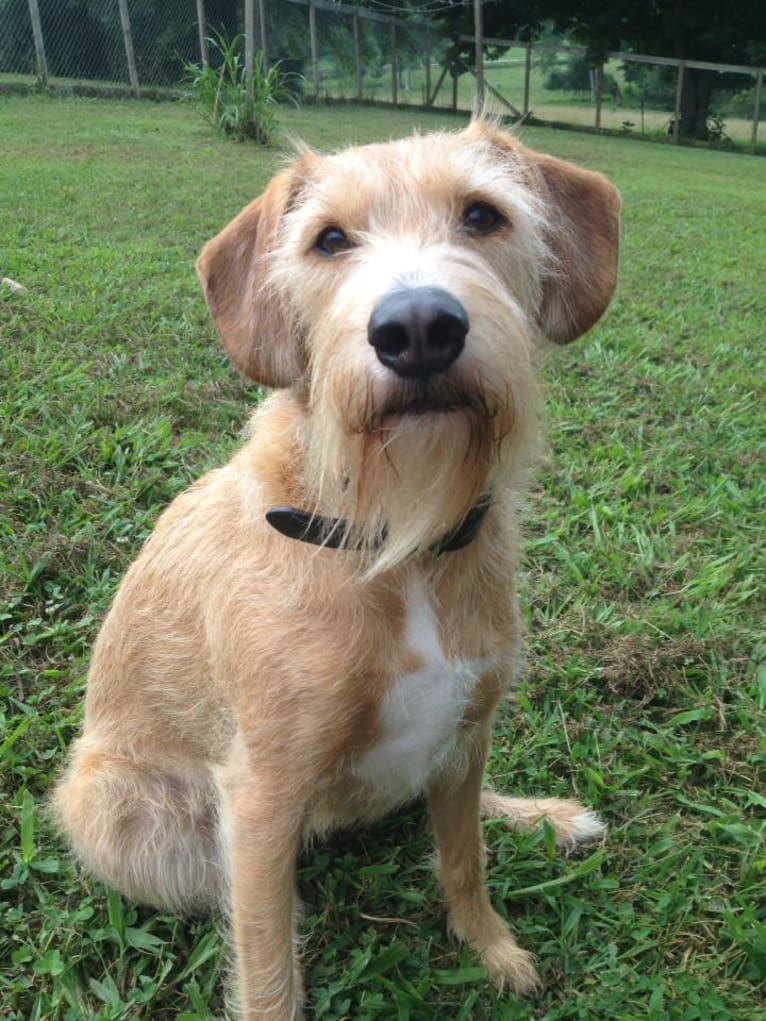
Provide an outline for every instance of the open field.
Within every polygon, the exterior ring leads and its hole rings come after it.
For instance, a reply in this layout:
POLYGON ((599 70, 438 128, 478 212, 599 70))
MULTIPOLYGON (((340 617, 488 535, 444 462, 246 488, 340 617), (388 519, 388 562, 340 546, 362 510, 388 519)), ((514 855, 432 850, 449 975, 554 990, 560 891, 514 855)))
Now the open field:
MULTIPOLYGON (((605 65, 605 73, 615 79, 623 93, 618 99, 605 90, 601 114, 601 124, 604 129, 661 138, 666 137, 674 110, 672 98, 665 108, 647 103, 642 110, 640 99, 626 87, 623 62, 614 60, 605 65)), ((581 127, 595 128, 595 105, 589 93, 547 88, 547 79, 553 64, 545 65, 538 50, 533 57, 530 76, 529 109, 538 121, 581 127)), ((524 111, 525 49, 517 47, 507 50, 499 59, 485 61, 485 72, 488 85, 519 111, 524 111)), ((730 98, 714 102, 711 112, 722 116, 725 138, 738 145, 750 146, 752 132, 752 117, 754 106, 754 78, 743 73, 740 80, 743 94, 749 90, 747 99, 740 97, 736 115, 726 105, 734 101, 730 98)), ((415 49, 404 53, 397 97, 399 105, 425 105, 426 81, 422 50, 415 45, 415 49)), ((320 62, 322 96, 353 98, 357 95, 355 80, 351 69, 342 70, 333 59, 326 57, 320 62)), ((371 62, 364 78, 363 94, 365 99, 389 102, 393 99, 390 64, 383 64, 376 70, 371 62)), ((465 112, 472 109, 475 92, 475 77, 466 71, 458 78, 457 107, 465 112)), ((438 109, 446 109, 452 106, 452 79, 447 75, 438 91, 433 105, 438 109)), ((443 70, 438 58, 434 56, 431 66, 430 89, 435 89, 443 70)), ((567 61, 562 54, 555 58, 551 55, 556 67, 567 67, 567 61)), ((759 129, 760 143, 766 142, 766 127, 759 129)), ((308 76, 305 85, 307 94, 312 94, 313 86, 308 76)), ((505 109, 497 97, 491 97, 498 109, 505 109)), ((766 120, 766 110, 761 110, 761 121, 766 120)))
MULTIPOLYGON (((490 769, 497 787, 544 795, 575 793, 600 811, 611 826, 607 844, 579 857, 561 857, 544 834, 514 838, 496 824, 487 827, 492 898, 539 960, 547 988, 534 1003, 495 994, 471 957, 446 936, 422 809, 417 805, 370 830, 335 836, 303 857, 307 978, 315 1018, 330 1021, 645 1021, 766 1021, 766 649, 764 645, 766 385, 766 192, 761 161, 725 153, 632 144, 622 139, 529 128, 527 143, 607 172, 626 200, 621 294, 604 322, 586 339, 545 359, 548 441, 527 509, 524 598, 529 632, 529 671, 519 699, 502 710, 490 769)), ((261 189, 279 163, 281 154, 224 142, 210 132, 190 105, 27 98, 3 99, 0 106, 0 272, 26 285, 28 295, 0 294, 0 772, 0 1017, 5 1021, 171 1021, 222 1017, 222 945, 216 920, 182 920, 135 907, 77 872, 45 821, 44 803, 65 748, 77 732, 88 650, 120 576, 172 496, 234 449, 257 391, 245 388, 224 360, 192 268, 201 244, 261 189)), ((324 148, 460 123, 454 118, 421 112, 316 108, 283 111, 285 127, 324 148)))
MULTIPOLYGON (((530 110, 538 120, 582 127, 595 127, 595 104, 587 93, 548 89, 546 85, 548 73, 536 56, 531 67, 529 102, 530 110)), ((649 105, 642 111, 639 103, 629 97, 619 102, 606 93, 602 102, 601 122, 603 128, 662 137, 668 135, 668 127, 674 111, 672 102, 663 110, 649 105)), ((488 85, 496 89, 502 97, 518 109, 523 110, 525 70, 524 50, 511 48, 500 60, 486 62, 485 72, 488 85)), ((403 76, 406 86, 398 89, 398 101, 402 104, 423 104, 425 95, 425 71, 419 66, 403 76)), ((750 144, 753 118, 723 113, 725 134, 733 143, 750 144)), ((368 75, 365 80, 365 95, 370 98, 391 101, 391 80, 388 68, 378 81, 368 75)), ((475 78, 468 72, 459 77, 457 95, 458 107, 463 110, 472 110, 475 91, 475 78)), ((324 89, 331 95, 355 96, 355 85, 351 76, 337 82, 329 75, 324 89)), ((436 108, 449 108, 452 102, 452 80, 447 76, 435 100, 436 108)), ((624 88, 624 78, 621 61, 611 61, 605 68, 624 88)), ((442 69, 437 63, 431 69, 431 88, 436 86, 442 69)), ((750 76, 742 75, 742 89, 752 88, 753 80, 750 76)), ((760 142, 766 141, 766 125, 759 127, 760 142)), ((760 120, 766 120, 766 110, 760 120)))

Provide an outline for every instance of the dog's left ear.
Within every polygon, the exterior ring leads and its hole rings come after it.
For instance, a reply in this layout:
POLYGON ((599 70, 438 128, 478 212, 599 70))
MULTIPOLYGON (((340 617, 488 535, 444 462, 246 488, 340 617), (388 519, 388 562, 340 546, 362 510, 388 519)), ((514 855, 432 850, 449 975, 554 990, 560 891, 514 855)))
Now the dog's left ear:
POLYGON ((274 178, 263 195, 248 206, 204 247, 197 263, 197 269, 213 319, 230 357, 243 375, 265 386, 276 388, 291 386, 305 371, 305 360, 296 328, 279 294, 268 283, 269 258, 277 243, 280 224, 294 190, 295 171, 285 171, 274 178))
POLYGON ((542 334, 559 344, 569 343, 589 330, 605 311, 616 289, 618 272, 621 200, 618 190, 601 174, 582 169, 562 160, 530 150, 514 137, 477 119, 468 130, 491 144, 503 159, 509 160, 520 170, 528 185, 543 200, 546 210, 545 240, 553 258, 545 278, 538 320, 542 334))
POLYGON ((539 322, 544 335, 559 344, 569 343, 589 330, 607 309, 617 286, 620 233, 621 198, 619 192, 603 175, 577 167, 565 161, 526 150, 538 178, 548 210, 547 242, 554 259, 544 283, 539 322))

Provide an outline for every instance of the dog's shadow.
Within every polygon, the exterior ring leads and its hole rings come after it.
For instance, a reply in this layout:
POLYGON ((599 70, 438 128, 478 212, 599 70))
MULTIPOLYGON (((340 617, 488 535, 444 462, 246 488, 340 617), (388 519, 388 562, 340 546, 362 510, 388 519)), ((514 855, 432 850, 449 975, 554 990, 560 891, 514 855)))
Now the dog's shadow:
POLYGON ((382 820, 362 828, 337 830, 309 845, 301 855, 298 872, 298 887, 303 904, 304 924, 301 928, 327 925, 332 929, 339 925, 344 928, 366 917, 372 922, 396 921, 420 926, 424 913, 434 918, 438 916, 439 898, 433 867, 433 840, 424 803, 420 800, 399 810, 382 820))

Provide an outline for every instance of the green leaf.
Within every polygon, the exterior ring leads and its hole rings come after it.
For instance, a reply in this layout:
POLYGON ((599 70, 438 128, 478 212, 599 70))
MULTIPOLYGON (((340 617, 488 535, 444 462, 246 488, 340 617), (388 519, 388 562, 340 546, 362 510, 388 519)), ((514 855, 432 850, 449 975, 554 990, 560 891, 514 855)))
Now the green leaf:
POLYGON ((107 910, 108 918, 120 947, 124 949, 126 944, 124 908, 122 899, 119 893, 112 889, 107 890, 107 910))
POLYGON ((534 894, 565 886, 597 870, 601 866, 606 856, 605 849, 600 849, 570 871, 564 875, 521 889, 508 890, 504 895, 504 899, 522 899, 534 894))
POLYGON ((140 950, 155 951, 164 946, 166 942, 144 928, 126 927, 125 932, 125 938, 128 945, 140 950))
POLYGON ((34 832, 35 828, 35 801, 33 795, 25 788, 21 795, 20 829, 21 839, 22 858, 25 864, 29 865, 34 858, 35 850, 34 832))
POLYGON ((33 971, 38 974, 45 975, 57 976, 63 973, 65 969, 65 964, 58 949, 53 948, 46 950, 43 955, 36 960, 33 966, 33 971))
POLYGON ((707 708, 703 709, 692 709, 677 714, 668 721, 668 727, 679 727, 684 726, 690 723, 709 719, 712 713, 712 709, 707 708))
POLYGON ((467 998, 460 1011, 456 1017, 456 1021, 469 1021, 473 1016, 473 1008, 479 997, 479 990, 474 990, 467 998))
POLYGON ((371 960, 362 974, 366 977, 382 974, 394 967, 409 955, 410 951, 406 943, 392 944, 371 960))
POLYGON ((6 754, 17 742, 23 735, 27 729, 31 726, 35 719, 34 715, 23 717, 21 721, 0 745, 0 762, 6 754))
POLYGON ((11 957, 12 963, 16 965, 20 965, 28 962, 34 959, 35 955, 31 947, 24 945, 26 946, 18 947, 12 952, 11 957))
POLYGON ((189 976, 211 958, 218 954, 221 948, 220 940, 215 932, 211 931, 202 937, 196 945, 190 955, 185 966, 179 976, 178 981, 181 982, 189 976))
POLYGON ((121 1005, 121 998, 119 990, 111 976, 105 975, 102 981, 91 978, 88 983, 91 990, 99 999, 110 1007, 117 1008, 121 1005))
POLYGON ((441 986, 446 986, 459 985, 476 982, 486 982, 487 972, 483 968, 477 967, 464 967, 452 971, 436 970, 434 973, 434 979, 437 984, 441 986))
POLYGON ((757 671, 757 676, 758 706, 761 711, 766 711, 766 664, 762 664, 757 671))

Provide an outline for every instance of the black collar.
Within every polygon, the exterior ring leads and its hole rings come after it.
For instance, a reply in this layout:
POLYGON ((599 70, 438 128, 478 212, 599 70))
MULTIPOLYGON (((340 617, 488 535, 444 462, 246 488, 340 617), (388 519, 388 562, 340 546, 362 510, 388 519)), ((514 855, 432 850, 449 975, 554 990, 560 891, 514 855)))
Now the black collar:
MULTIPOLYGON (((266 514, 266 520, 274 529, 286 536, 300 541, 333 549, 343 548, 347 529, 345 522, 341 519, 319 516, 288 506, 273 507, 266 514)), ((436 556, 464 548, 476 538, 491 503, 490 497, 486 496, 481 499, 469 512, 459 526, 450 531, 431 547, 429 552, 436 556)))

